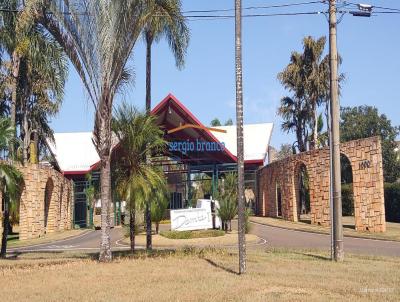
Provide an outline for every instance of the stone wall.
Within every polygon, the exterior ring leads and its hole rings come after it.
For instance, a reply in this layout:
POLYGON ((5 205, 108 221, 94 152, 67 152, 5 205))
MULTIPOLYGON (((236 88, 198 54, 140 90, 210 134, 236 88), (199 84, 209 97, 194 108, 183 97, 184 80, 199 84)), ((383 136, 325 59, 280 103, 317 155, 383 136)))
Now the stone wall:
POLYGON ((72 229, 73 191, 72 181, 68 180, 60 173, 50 167, 39 165, 32 165, 30 164, 24 167, 17 167, 22 172, 24 180, 24 187, 21 198, 20 205, 20 222, 19 226, 20 230, 19 236, 20 240, 24 240, 43 236, 43 234, 72 229))
MULTIPOLYGON (((329 185, 330 180, 329 165, 329 148, 324 148, 295 155, 283 160, 274 162, 258 171, 259 190, 258 207, 258 214, 262 216, 278 217, 278 198, 279 191, 281 196, 281 215, 284 220, 298 221, 299 193, 299 171, 302 164, 306 167, 309 178, 309 187, 311 211, 310 215, 311 223, 326 226, 330 226, 329 185)), ((359 231, 382 232, 386 231, 384 200, 384 188, 381 143, 379 137, 372 137, 367 139, 363 139, 340 144, 341 153, 348 158, 352 169, 355 218, 355 228, 359 231)))

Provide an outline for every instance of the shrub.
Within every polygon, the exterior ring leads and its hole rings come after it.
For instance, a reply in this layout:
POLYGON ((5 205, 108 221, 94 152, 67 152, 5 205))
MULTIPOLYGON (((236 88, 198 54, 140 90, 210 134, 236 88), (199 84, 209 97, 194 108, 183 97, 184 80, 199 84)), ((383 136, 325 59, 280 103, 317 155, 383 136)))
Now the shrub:
POLYGON ((165 217, 165 213, 168 207, 168 199, 164 197, 166 196, 164 195, 157 197, 156 200, 152 203, 151 210, 151 218, 154 223, 155 223, 156 227, 156 234, 160 233, 159 232, 159 227, 160 223, 165 217))
POLYGON ((354 206, 353 189, 353 185, 351 184, 342 184, 342 191, 341 189, 342 195, 342 215, 345 216, 354 216, 354 206))
POLYGON ((217 214, 220 218, 222 223, 222 228, 226 233, 228 230, 228 223, 229 225, 229 230, 231 230, 231 221, 237 214, 238 209, 236 201, 231 198, 227 197, 226 198, 222 198, 219 203, 219 207, 217 210, 217 214))
POLYGON ((386 220, 392 222, 400 222, 400 183, 386 183, 385 186, 385 210, 386 220))
POLYGON ((251 229, 251 225, 250 222, 249 217, 253 215, 253 213, 251 209, 250 208, 246 208, 245 211, 245 233, 247 234, 249 233, 251 229))

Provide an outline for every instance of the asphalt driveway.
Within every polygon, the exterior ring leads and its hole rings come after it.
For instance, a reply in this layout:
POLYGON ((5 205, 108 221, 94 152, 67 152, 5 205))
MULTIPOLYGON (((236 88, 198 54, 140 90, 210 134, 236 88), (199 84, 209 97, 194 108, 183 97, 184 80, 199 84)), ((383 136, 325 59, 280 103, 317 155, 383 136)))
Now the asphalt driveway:
MULTIPOLYGON (((254 248, 276 247, 291 248, 330 250, 330 235, 311 233, 303 231, 291 230, 275 227, 268 226, 256 223, 252 223, 251 233, 256 235, 262 239, 263 244, 259 244, 254 246, 249 246, 249 249, 254 248)), ((75 237, 44 244, 8 249, 10 254, 29 252, 48 252, 75 251, 94 252, 99 250, 101 233, 101 230, 92 230, 84 233, 75 237)), ((345 252, 374 255, 389 256, 400 256, 400 242, 394 242, 390 241, 345 237, 344 242, 345 252)), ((111 241, 113 250, 126 250, 130 247, 121 242, 124 237, 124 228, 115 228, 111 230, 111 241)), ((169 228, 166 224, 162 228, 169 228)), ((144 248, 139 245, 138 248, 144 248)))

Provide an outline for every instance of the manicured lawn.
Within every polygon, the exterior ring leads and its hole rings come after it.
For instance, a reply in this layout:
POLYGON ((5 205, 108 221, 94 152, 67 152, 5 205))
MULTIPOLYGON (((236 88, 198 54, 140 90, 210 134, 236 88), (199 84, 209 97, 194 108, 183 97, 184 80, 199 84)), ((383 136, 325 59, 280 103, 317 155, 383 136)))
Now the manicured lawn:
POLYGON ((202 238, 215 237, 224 236, 226 232, 219 230, 202 230, 198 231, 179 231, 181 232, 175 231, 163 231, 159 234, 162 236, 171 239, 187 239, 202 238))
MULTIPOLYGON (((161 235, 153 235, 153 248, 178 248, 189 247, 204 248, 208 247, 215 248, 219 248, 229 246, 236 246, 238 242, 238 236, 237 232, 231 232, 225 235, 225 232, 213 230, 209 230, 207 231, 193 232, 193 234, 185 234, 186 232, 182 235, 179 234, 175 234, 179 232, 173 232, 167 231, 161 232, 166 234, 171 237, 177 236, 181 239, 172 239, 165 237, 161 235), (189 236, 195 236, 187 239, 185 239, 189 236), (218 235, 217 237, 213 236, 209 237, 211 235, 218 235)), ((246 240, 247 244, 252 245, 256 244, 261 240, 256 235, 250 234, 246 234, 246 240)), ((146 242, 146 235, 142 233, 137 235, 135 241, 137 245, 141 246, 145 246, 146 242)), ((123 241, 124 244, 129 245, 130 243, 130 239, 126 237, 123 241)))
POLYGON ((241 276, 236 275, 238 259, 236 254, 222 250, 195 250, 191 249, 174 252, 159 252, 150 256, 139 254, 133 258, 122 257, 109 264, 100 264, 85 255, 52 255, 52 259, 43 260, 38 258, 48 258, 49 255, 30 255, 28 259, 0 261, 0 272, 2 287, 2 300, 7 301, 151 301, 340 301, 400 301, 400 258, 353 256, 346 255, 345 263, 333 263, 326 259, 327 255, 316 251, 284 250, 274 250, 266 252, 251 252, 248 256, 248 274, 241 276))
MULTIPOLYGON (((385 233, 381 233, 359 232, 355 231, 354 226, 354 217, 343 217, 344 236, 349 236, 365 238, 374 239, 382 239, 387 240, 400 241, 400 223, 392 223, 388 222, 386 223, 387 229, 385 233)), ((263 224, 291 229, 298 230, 328 234, 330 233, 330 228, 311 224, 306 222, 292 222, 277 218, 265 217, 254 217, 250 217, 251 221, 263 224)))

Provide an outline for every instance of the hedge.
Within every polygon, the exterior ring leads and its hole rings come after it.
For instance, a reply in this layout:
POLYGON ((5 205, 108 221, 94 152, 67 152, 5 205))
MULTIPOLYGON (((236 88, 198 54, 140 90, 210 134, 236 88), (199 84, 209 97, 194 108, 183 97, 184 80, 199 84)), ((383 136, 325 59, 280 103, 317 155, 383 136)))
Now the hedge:
POLYGON ((393 222, 400 222, 400 183, 385 183, 385 209, 386 221, 393 222))
POLYGON ((349 184, 342 184, 342 191, 341 189, 342 195, 342 215, 345 216, 354 216, 354 208, 353 189, 353 184, 351 183, 349 184))
MULTIPOLYGON (((400 183, 385 183, 384 193, 385 195, 385 211, 386 221, 393 222, 400 222, 400 183)), ((343 216, 354 216, 354 208, 353 189, 352 184, 342 184, 342 212, 343 216)))

